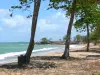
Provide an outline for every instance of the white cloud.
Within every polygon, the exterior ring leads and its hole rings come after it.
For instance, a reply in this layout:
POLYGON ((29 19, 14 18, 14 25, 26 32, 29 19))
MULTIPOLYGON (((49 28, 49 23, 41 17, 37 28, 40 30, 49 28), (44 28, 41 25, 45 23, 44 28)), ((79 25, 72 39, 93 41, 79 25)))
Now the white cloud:
MULTIPOLYGON (((67 31, 69 20, 69 18, 66 18, 64 12, 58 12, 56 13, 50 13, 51 15, 46 16, 42 16, 38 18, 38 20, 36 32, 36 40, 38 40, 42 38, 43 37, 52 38, 56 40, 63 37, 66 33, 67 31)), ((19 39, 27 38, 29 39, 31 32, 30 34, 31 30, 31 21, 32 21, 31 19, 27 19, 26 16, 24 16, 17 14, 16 16, 16 14, 12 17, 9 16, 10 12, 9 14, 9 10, 4 9, 0 9, 0 22, 2 26, 1 28, 0 26, 0 31, 4 30, 3 31, 3 33, 11 34, 12 37, 16 36, 20 37, 19 39)), ((75 29, 73 27, 72 31, 72 35, 76 35, 75 29)), ((18 39, 17 37, 16 39, 18 39)))
POLYGON ((57 12, 56 14, 50 15, 46 17, 43 19, 44 18, 40 19, 39 19, 38 23, 38 27, 37 27, 40 31, 41 32, 48 32, 46 31, 51 32, 58 32, 56 31, 62 32, 66 32, 69 21, 69 19, 65 17, 64 12, 62 15, 62 12, 57 12))
MULTIPOLYGON (((67 19, 66 19, 64 14, 61 13, 63 12, 58 12, 55 14, 51 15, 48 17, 43 18, 39 19, 38 18, 37 31, 40 30, 41 32, 44 31, 42 32, 47 31, 51 31, 49 30, 55 31, 60 29, 58 28, 62 29, 63 27, 65 31, 65 27, 64 27, 66 24, 66 29, 67 27, 67 19)), ((3 24, 5 26, 9 28, 19 28, 18 31, 19 32, 23 32, 30 31, 31 25, 31 19, 27 19, 26 16, 18 15, 16 15, 12 17, 4 17, 0 19, 2 20, 0 20, 3 24)), ((9 15, 9 11, 8 10, 0 9, 0 13, 4 13, 4 15, 9 15)))
POLYGON ((7 9, 0 9, 0 18, 9 16, 10 14, 9 10, 7 9))
MULTIPOLYGON (((36 34, 37 36, 36 37, 40 37, 40 38, 44 36, 48 37, 47 36, 51 36, 51 37, 58 37, 59 38, 59 36, 62 36, 63 37, 63 35, 65 35, 67 28, 68 27, 69 19, 65 17, 64 13, 61 12, 57 12, 57 13, 52 14, 48 16, 45 16, 44 17, 42 16, 43 17, 38 19, 38 23, 37 24, 36 34), (43 32, 43 34, 40 33, 43 32), (40 37, 40 34, 41 34, 41 37, 40 37)), ((15 15, 13 17, 10 17, 10 16, 4 16, 4 17, 0 18, 0 21, 2 24, 3 25, 3 28, 10 29, 10 30, 14 30, 16 32, 16 35, 20 35, 25 33, 25 35, 30 35, 30 31, 31 31, 31 19, 27 19, 26 16, 18 15, 19 14, 15 15)), ((9 15, 8 11, 7 13, 5 13, 5 15, 9 15)), ((3 11, 3 10, 2 10, 3 11)), ((5 11, 6 11, 6 10, 5 11)), ((1 14, 0 14, 1 15, 1 14)))
POLYGON ((20 26, 22 26, 29 25, 27 26, 31 25, 31 21, 25 17, 20 15, 15 15, 14 17, 4 18, 2 20, 3 23, 9 27, 12 28, 20 26))
POLYGON ((38 23, 38 27, 40 30, 41 31, 47 31, 54 30, 58 28, 58 25, 51 22, 51 23, 47 21, 49 20, 45 19, 40 19, 38 23))
POLYGON ((58 12, 54 15, 52 15, 52 18, 56 19, 61 18, 59 19, 63 18, 64 19, 65 18, 65 14, 61 12, 58 12))

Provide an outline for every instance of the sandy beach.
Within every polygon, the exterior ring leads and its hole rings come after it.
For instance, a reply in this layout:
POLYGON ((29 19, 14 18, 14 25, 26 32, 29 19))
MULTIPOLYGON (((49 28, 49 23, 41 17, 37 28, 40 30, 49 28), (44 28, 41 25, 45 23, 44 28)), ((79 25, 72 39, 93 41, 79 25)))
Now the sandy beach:
POLYGON ((12 63, 0 66, 0 75, 100 75, 100 50, 99 46, 92 46, 91 45, 90 50, 89 52, 86 52, 85 48, 78 49, 72 50, 71 48, 70 53, 70 59, 66 60, 60 58, 63 53, 61 52, 50 52, 47 54, 39 56, 35 56, 31 58, 31 61, 29 65, 28 66, 18 67, 17 63, 12 63))

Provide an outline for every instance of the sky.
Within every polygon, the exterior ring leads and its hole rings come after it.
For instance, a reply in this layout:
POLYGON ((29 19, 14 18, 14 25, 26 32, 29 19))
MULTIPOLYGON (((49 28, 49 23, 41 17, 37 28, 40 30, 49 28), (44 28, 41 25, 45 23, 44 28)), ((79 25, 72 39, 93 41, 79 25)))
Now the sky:
MULTIPOLYGON (((9 8, 10 9, 12 5, 17 5, 19 4, 19 0, 11 0, 13 1, 6 0, 2 0, 2 2, 0 2, 0 42, 29 42, 30 38, 31 28, 31 23, 32 19, 30 18, 26 18, 26 17, 28 14, 28 12, 24 12, 21 10, 15 10, 13 16, 14 17, 11 17, 9 16, 11 12, 9 12, 9 8)), ((69 18, 67 17, 65 17, 65 12, 62 10, 56 10, 52 9, 48 10, 47 11, 49 0, 44 0, 46 1, 42 1, 41 3, 38 19, 36 31, 35 37, 35 41, 40 41, 41 39, 41 38, 45 37, 49 39, 52 38, 52 40, 57 40, 62 39, 65 34, 66 36, 68 24, 69 22, 69 18)), ((79 34, 79 33, 80 32, 76 32, 76 30, 73 26, 71 37, 73 38, 75 35, 79 34)), ((31 10, 33 10, 32 6, 30 9, 31 10)), ((80 33, 81 34, 82 34, 84 33, 80 33)))

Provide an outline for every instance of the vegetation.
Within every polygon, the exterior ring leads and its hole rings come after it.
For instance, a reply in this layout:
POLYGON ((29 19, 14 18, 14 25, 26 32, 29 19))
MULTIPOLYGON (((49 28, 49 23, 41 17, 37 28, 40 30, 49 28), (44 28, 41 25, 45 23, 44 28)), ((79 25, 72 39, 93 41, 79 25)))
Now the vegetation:
POLYGON ((99 14, 98 15, 98 17, 96 13, 100 13, 99 12, 100 8, 99 9, 97 3, 93 3, 87 2, 87 5, 82 5, 81 10, 80 12, 82 12, 78 14, 80 14, 80 17, 78 17, 75 23, 75 27, 78 31, 82 32, 83 30, 84 32, 87 31, 87 51, 89 51, 90 35, 91 34, 89 34, 91 29, 92 30, 93 30, 95 26, 95 23, 97 23, 99 16, 98 18, 99 14), (90 11, 90 12, 89 13, 89 11, 90 11))
MULTIPOLYGON (((90 10, 91 7, 91 10, 94 5, 97 7, 98 6, 97 3, 99 3, 95 0, 87 0, 81 1, 83 0, 76 0, 78 1, 74 0, 73 1, 69 0, 66 0, 68 1, 64 0, 63 1, 57 0, 51 0, 50 8, 59 9, 64 9, 66 12, 66 16, 70 16, 70 19, 68 27, 67 33, 66 37, 67 35, 66 39, 65 48, 64 55, 63 53, 62 58, 66 58, 65 59, 69 58, 69 49, 70 39, 72 26, 74 19, 75 18, 73 17, 78 18, 81 19, 79 18, 83 19, 85 15, 86 18, 84 22, 83 20, 83 23, 86 23, 87 30, 87 34, 88 38, 87 36, 88 41, 87 46, 87 52, 89 49, 89 26, 88 26, 91 21, 92 23, 92 19, 90 17, 86 17, 89 16, 87 15, 92 16, 89 14, 90 10)), ((76 18, 76 23, 77 21, 77 20, 76 18)), ((82 26, 81 24, 80 26, 82 26)))
POLYGON ((74 37, 74 41, 78 43, 82 42, 82 36, 81 35, 77 35, 74 37))
POLYGON ((78 34, 78 36, 77 34, 74 38, 74 41, 77 43, 84 42, 82 43, 87 43, 87 36, 84 35, 84 36, 78 34))
POLYGON ((96 45, 98 43, 100 43, 100 33, 99 35, 97 30, 96 30, 92 32, 91 31, 90 38, 91 42, 95 43, 93 44, 96 45))
POLYGON ((45 37, 41 39, 41 44, 48 44, 49 42, 49 40, 45 37))
POLYGON ((70 19, 67 32, 65 46, 65 50, 63 56, 62 54, 62 58, 66 59, 69 58, 69 47, 71 34, 72 24, 73 26, 74 17, 76 6, 76 0, 71 1, 69 0, 65 1, 67 0, 59 1, 61 0, 52 0, 49 6, 50 6, 50 8, 60 9, 64 9, 66 12, 66 16, 70 16, 70 19), (67 14, 67 12, 68 12, 68 13, 67 14))

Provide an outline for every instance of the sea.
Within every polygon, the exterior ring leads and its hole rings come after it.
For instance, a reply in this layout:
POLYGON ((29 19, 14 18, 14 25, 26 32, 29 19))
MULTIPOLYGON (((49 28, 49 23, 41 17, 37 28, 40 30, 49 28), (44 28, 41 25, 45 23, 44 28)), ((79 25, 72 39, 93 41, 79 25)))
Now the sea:
MULTIPOLYGON (((24 55, 26 53, 28 46, 29 43, 27 42, 9 42, 5 43, 0 43, 0 65, 8 63, 16 62, 19 60, 17 58, 18 56, 23 54, 24 55)), ((51 44, 39 45, 35 44, 34 48, 32 52, 32 55, 30 56, 40 56, 46 54, 50 52, 63 52, 65 47, 64 45, 51 44)), ((80 45, 72 44, 71 43, 70 48, 74 49, 77 48, 81 48, 85 46, 80 45)))
MULTIPOLYGON (((16 62, 17 60, 17 58, 18 56, 26 53, 27 49, 29 43, 27 42, 8 42, 6 43, 0 43, 0 64, 3 64, 12 62, 16 62)), ((50 45, 52 44, 38 45, 36 43, 32 52, 32 56, 42 56, 40 55, 47 54, 49 52, 63 51, 64 47, 64 45, 55 45, 57 44, 50 45)))

